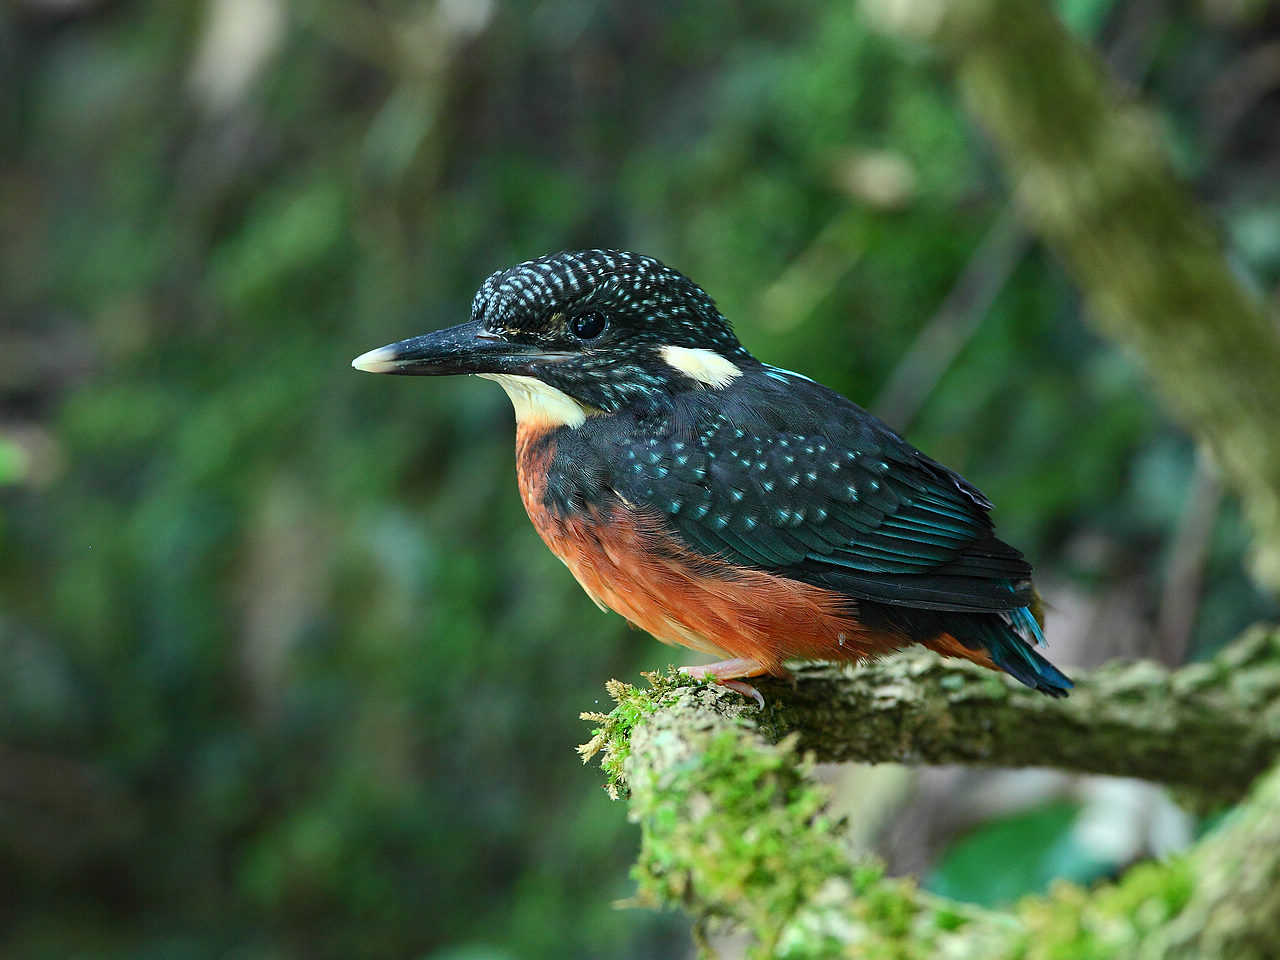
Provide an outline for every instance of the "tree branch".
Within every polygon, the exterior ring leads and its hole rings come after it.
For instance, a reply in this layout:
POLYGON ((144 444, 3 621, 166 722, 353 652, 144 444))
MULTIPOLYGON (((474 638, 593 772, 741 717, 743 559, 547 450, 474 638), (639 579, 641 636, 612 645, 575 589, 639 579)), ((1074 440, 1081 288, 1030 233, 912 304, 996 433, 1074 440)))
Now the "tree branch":
POLYGON ((1076 772, 1137 777, 1188 789, 1209 803, 1235 801, 1280 752, 1280 631, 1262 626, 1251 630, 1211 661, 1171 671, 1149 662, 1113 663, 1080 678, 1070 696, 1055 701, 982 668, 917 650, 859 668, 852 677, 833 666, 802 667, 794 687, 778 682, 759 685, 766 698, 765 728, 776 739, 794 732, 802 749, 827 762, 963 763, 972 765, 1047 766, 1076 772))
POLYGON ((1249 776, 1280 755, 1280 630, 1251 630, 1213 662, 1173 671, 1140 664, 1109 667, 1083 679, 1071 697, 1061 702, 1013 689, 1001 678, 913 654, 863 669, 850 678, 807 669, 792 692, 773 684, 762 712, 736 694, 669 674, 645 691, 614 682, 609 688, 619 705, 611 715, 585 715, 601 725, 583 757, 602 750, 615 787, 628 789, 632 817, 642 826, 642 848, 636 871, 641 902, 682 906, 700 922, 732 920, 755 935, 757 956, 830 957, 857 943, 860 957, 1037 957, 1071 944, 1071 956, 1270 956, 1280 948, 1280 768, 1264 777, 1242 814, 1186 857, 1133 869, 1117 884, 1087 894, 1066 884, 1008 914, 951 903, 921 892, 909 880, 885 880, 875 863, 850 864, 840 840, 841 828, 825 812, 826 793, 809 776, 814 754, 800 758, 806 744, 824 759, 977 760, 986 763, 1037 762, 1074 769, 1145 774, 1221 800, 1237 794, 1249 776), (1242 741, 1214 731, 1220 708, 1242 741), (854 747, 828 746, 850 734, 854 747), (1252 706, 1229 706, 1238 697, 1252 706))

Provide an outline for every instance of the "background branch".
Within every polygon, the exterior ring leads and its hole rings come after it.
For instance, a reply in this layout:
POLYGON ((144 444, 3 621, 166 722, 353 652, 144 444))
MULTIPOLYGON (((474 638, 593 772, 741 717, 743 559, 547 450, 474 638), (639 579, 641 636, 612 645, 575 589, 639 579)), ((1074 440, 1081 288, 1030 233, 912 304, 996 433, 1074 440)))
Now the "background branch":
POLYGON ((1223 255, 1221 238, 1171 169, 1159 134, 1149 115, 1109 80, 1095 52, 1072 37, 1050 7, 1035 0, 967 0, 943 4, 933 0, 871 0, 863 7, 890 32, 925 39, 951 59, 961 97, 993 141, 1024 217, 1074 274, 1092 317, 1106 335, 1133 350, 1172 409, 1208 447, 1239 495, 1254 528, 1254 574, 1271 589, 1280 589, 1280 434, 1272 422, 1280 404, 1280 331, 1261 300, 1242 285, 1223 255))

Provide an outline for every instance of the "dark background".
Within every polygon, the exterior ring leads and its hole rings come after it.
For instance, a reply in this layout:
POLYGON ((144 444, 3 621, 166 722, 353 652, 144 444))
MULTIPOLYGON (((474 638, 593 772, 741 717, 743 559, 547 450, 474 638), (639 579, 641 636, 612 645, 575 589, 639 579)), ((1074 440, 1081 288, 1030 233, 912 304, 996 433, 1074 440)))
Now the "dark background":
MULTIPOLYGON (((600 708, 604 684, 684 657, 600 614, 531 530, 515 493, 510 404, 492 384, 365 377, 347 363, 368 348, 465 319, 472 292, 491 271, 556 249, 616 245, 659 256, 707 288, 758 356, 832 384, 873 409, 994 498, 1001 531, 1037 562, 1050 610, 1051 656, 1070 667, 1133 654, 1175 662, 1204 655, 1274 607, 1250 587, 1242 561, 1247 532, 1188 437, 1158 409, 1134 363, 1090 332, 1069 279, 1017 224, 994 160, 929 53, 878 36, 850 3, 368 2, 25 0, 0 9, 0 954, 18 957, 422 957, 434 960, 686 956, 686 922, 613 904, 629 895, 635 832, 571 749, 590 735, 577 712, 600 708)), ((1245 281, 1272 292, 1280 278, 1280 19, 1268 3, 1063 0, 1063 15, 1156 110, 1174 162, 1208 204, 1245 281)), ((952 895, 994 903, 1040 888, 1055 874, 1089 880, 1200 829, 1154 792, 1121 783, 878 769, 834 772, 853 838, 952 895), (1089 839, 1137 796, 1144 806, 1111 847, 1089 839)))

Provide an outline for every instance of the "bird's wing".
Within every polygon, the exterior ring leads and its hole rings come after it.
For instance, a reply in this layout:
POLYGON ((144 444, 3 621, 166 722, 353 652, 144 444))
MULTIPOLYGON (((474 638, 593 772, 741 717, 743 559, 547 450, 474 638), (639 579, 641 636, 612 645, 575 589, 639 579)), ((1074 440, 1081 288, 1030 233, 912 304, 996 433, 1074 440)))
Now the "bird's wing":
POLYGON ((1030 568, 1021 553, 996 538, 987 512, 992 504, 963 478, 920 453, 873 417, 838 395, 805 380, 806 387, 779 393, 763 406, 756 395, 685 416, 693 426, 630 436, 615 455, 611 486, 630 503, 644 503, 661 514, 681 540, 700 553, 775 572, 863 599, 945 610, 1009 610, 1028 605, 1030 568))

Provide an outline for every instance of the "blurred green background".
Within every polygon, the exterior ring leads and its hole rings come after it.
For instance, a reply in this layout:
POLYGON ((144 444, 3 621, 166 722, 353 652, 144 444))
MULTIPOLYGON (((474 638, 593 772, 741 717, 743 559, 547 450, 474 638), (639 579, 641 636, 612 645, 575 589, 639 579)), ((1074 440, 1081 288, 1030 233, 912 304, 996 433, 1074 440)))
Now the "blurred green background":
MULTIPOLYGON (((1187 436, 1158 409, 1133 362, 1089 332, 1070 281, 1016 223, 995 161, 929 53, 876 35, 850 2, 436 2, 16 0, 0 9, 0 955, 18 957, 680 958, 689 952, 685 920, 614 906, 629 894, 635 831, 573 752, 610 676, 630 680, 681 655, 599 613, 531 530, 514 489, 511 408, 492 384, 363 377, 347 365, 358 352, 464 319, 472 292, 490 271, 560 248, 616 245, 656 255, 704 285, 757 355, 844 389, 994 498, 1001 531, 1036 560, 1050 604, 1054 660, 1084 667, 1123 653, 1176 661, 1203 655, 1276 606, 1250 588, 1241 560, 1247 533, 1187 436)), ((1280 15, 1260 1, 1063 0, 1062 14, 1157 111, 1177 165, 1212 208, 1245 281, 1274 292, 1280 266, 1280 15)), ((841 800, 866 844, 951 895, 998 903, 1064 874, 1097 877, 1158 846, 1149 816, 1099 856, 1082 830, 1098 790, 1050 786, 1023 802, 953 771, 945 782, 900 778, 841 800), (974 831, 994 807, 1014 817, 974 831), (962 800, 978 812, 940 823, 962 800)))

